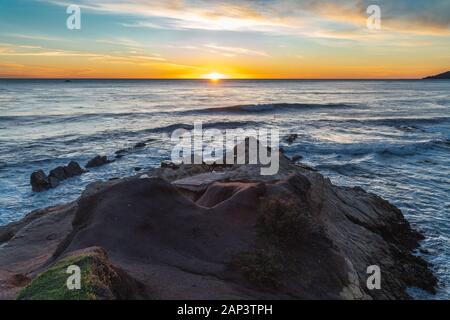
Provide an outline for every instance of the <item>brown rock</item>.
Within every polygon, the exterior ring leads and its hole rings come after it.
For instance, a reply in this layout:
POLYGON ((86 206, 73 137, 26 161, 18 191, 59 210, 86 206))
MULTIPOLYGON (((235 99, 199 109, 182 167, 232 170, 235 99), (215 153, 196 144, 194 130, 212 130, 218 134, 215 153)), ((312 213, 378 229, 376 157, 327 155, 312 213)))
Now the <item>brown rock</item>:
POLYGON ((47 190, 51 188, 48 178, 43 171, 44 170, 39 170, 32 173, 30 179, 30 183, 32 187, 33 192, 41 192, 47 190))
POLYGON ((95 157, 88 162, 85 167, 87 168, 91 168, 98 167, 105 165, 112 162, 113 161, 108 160, 107 156, 101 156, 99 155, 95 157))

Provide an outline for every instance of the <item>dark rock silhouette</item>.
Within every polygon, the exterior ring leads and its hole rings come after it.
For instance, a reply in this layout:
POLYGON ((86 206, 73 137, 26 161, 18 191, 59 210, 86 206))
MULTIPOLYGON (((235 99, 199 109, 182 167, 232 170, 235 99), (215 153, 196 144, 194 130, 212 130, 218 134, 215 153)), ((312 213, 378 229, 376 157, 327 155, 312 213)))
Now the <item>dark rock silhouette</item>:
POLYGON ((134 149, 141 148, 142 148, 146 146, 146 143, 144 142, 140 142, 136 144, 135 143, 134 149))
POLYGON ((285 141, 290 145, 297 140, 298 136, 298 134, 290 134, 290 135, 286 137, 285 141))
POLYGON ((43 170, 39 170, 35 172, 33 172, 30 178, 30 183, 32 187, 33 192, 41 192, 52 188, 56 188, 60 183, 62 181, 69 178, 83 174, 86 171, 81 168, 77 162, 72 161, 66 166, 60 166, 50 171, 48 177, 43 170))
POLYGON ((423 79, 432 80, 437 80, 442 79, 440 80, 450 79, 450 71, 446 72, 436 75, 432 76, 430 76, 423 79))
POLYGON ((86 172, 84 169, 82 169, 78 163, 74 161, 71 161, 64 169, 66 176, 67 177, 71 177, 78 176, 86 172))
POLYGON ((46 175, 43 170, 39 170, 32 173, 30 179, 30 183, 32 187, 32 191, 35 192, 41 192, 50 189, 50 184, 46 175))
POLYGON ((108 160, 107 156, 103 156, 97 155, 97 156, 90 160, 88 162, 85 167, 88 168, 90 168, 99 167, 110 163, 114 161, 108 160))
POLYGON ((123 158, 127 153, 128 155, 129 150, 127 149, 121 149, 115 152, 115 158, 118 159, 123 158))

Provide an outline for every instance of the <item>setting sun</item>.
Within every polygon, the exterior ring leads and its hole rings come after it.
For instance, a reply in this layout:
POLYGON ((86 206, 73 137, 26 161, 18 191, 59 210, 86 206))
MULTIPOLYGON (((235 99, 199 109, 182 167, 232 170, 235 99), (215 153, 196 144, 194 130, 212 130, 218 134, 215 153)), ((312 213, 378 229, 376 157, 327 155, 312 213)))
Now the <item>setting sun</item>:
POLYGON ((218 81, 227 77, 226 75, 215 72, 205 75, 204 76, 205 79, 208 79, 212 81, 218 81))

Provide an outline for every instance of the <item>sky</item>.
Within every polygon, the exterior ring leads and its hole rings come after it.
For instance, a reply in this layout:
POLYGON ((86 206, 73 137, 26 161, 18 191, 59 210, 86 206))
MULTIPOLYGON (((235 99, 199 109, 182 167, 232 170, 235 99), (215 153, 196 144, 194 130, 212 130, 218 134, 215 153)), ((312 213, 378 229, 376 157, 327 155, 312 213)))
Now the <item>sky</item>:
POLYGON ((450 0, 348 0, 344 1, 318 0, 164 0, 133 0, 127 1, 105 0, 0 0, 0 77, 71 78, 255 78, 360 79, 371 78, 391 79, 418 78, 450 70, 450 0), (66 12, 68 5, 78 5, 81 13, 81 29, 69 30, 66 23, 70 15, 66 12), (380 29, 367 28, 368 17, 367 8, 371 5, 377 5, 381 11, 380 29))

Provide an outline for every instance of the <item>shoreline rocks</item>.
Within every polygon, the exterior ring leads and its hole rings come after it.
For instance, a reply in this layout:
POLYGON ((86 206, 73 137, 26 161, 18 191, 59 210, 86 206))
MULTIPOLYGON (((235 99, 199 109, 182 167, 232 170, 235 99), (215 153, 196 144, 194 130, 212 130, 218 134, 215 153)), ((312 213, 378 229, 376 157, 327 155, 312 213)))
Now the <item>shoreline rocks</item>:
POLYGON ((55 188, 59 185, 61 181, 65 180, 72 177, 78 176, 86 172, 86 170, 82 169, 78 163, 72 160, 67 166, 61 166, 51 170, 47 176, 43 170, 39 170, 32 173, 30 179, 30 183, 32 187, 32 192, 40 192, 55 188))
POLYGON ((406 289, 412 286, 434 293, 437 281, 426 262, 413 254, 423 236, 412 229, 399 209, 381 198, 362 189, 336 186, 319 173, 295 164, 285 156, 280 155, 280 171, 275 176, 260 176, 260 167, 248 164, 217 167, 206 165, 165 165, 130 177, 91 184, 76 202, 42 210, 29 215, 22 221, 0 228, 0 288, 4 288, 6 297, 12 298, 30 282, 29 286, 20 297, 32 299, 42 293, 38 285, 44 275, 58 267, 65 258, 93 247, 103 252, 95 262, 105 267, 107 279, 120 273, 120 283, 134 283, 131 287, 108 281, 99 284, 118 291, 103 298, 127 297, 133 299, 220 299, 232 297, 236 299, 409 299, 406 289), (371 290, 366 286, 368 266, 376 265, 381 269, 382 285, 380 290, 371 290), (20 278, 28 281, 13 281, 20 278))
POLYGON ((87 168, 93 168, 98 167, 114 162, 113 160, 109 160, 106 156, 97 155, 97 156, 90 160, 89 160, 85 166, 87 168))

